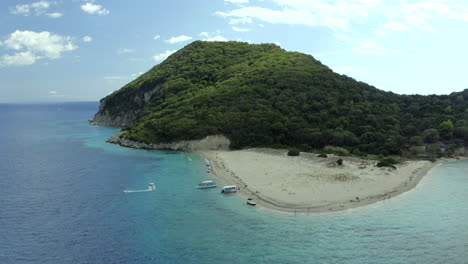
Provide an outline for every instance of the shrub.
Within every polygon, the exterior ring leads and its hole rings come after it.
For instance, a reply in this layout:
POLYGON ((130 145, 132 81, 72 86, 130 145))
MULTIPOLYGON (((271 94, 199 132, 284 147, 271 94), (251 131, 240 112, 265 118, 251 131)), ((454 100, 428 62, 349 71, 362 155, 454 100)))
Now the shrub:
POLYGON ((365 157, 368 159, 373 160, 377 160, 378 158, 378 156, 377 155, 369 154, 365 157))
POLYGON ((399 163, 398 161, 393 158, 389 157, 385 158, 381 161, 383 162, 394 165, 399 163))
POLYGON ((327 154, 322 153, 318 155, 317 156, 317 157, 326 158, 328 157, 327 154))
POLYGON ((349 151, 347 149, 340 147, 331 146, 327 146, 322 150, 326 153, 331 154, 335 154, 341 156, 347 156, 349 155, 349 151))
POLYGON ((377 167, 390 167, 394 169, 396 169, 396 167, 394 165, 389 163, 385 161, 381 161, 377 163, 377 167))
POLYGON ((365 156, 365 153, 363 153, 357 148, 353 150, 352 153, 353 155, 358 156, 365 156))
POLYGON ((338 159, 336 163, 340 166, 343 164, 343 160, 342 159, 338 159))
POLYGON ((300 155, 300 151, 296 149, 290 149, 287 154, 289 156, 298 156, 300 155))

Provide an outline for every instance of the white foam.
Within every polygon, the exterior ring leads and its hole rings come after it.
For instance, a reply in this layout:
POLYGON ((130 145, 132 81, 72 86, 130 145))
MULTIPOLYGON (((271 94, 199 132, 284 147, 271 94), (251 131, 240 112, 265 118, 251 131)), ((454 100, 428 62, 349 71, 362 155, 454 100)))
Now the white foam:
POLYGON ((125 190, 122 192, 127 193, 135 193, 144 192, 148 192, 155 191, 155 189, 149 188, 148 189, 142 190, 125 190))

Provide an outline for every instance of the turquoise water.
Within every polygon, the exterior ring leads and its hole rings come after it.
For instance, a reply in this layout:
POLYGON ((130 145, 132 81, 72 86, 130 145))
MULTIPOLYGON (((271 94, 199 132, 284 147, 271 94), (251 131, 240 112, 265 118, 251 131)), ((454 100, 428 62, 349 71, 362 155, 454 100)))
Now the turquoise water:
POLYGON ((190 153, 139 150, 129 149, 105 143, 106 139, 118 131, 114 128, 91 126, 86 122, 96 111, 97 103, 55 105, 0 105, 0 123, 9 125, 3 127, 0 136, 0 208, 0 263, 233 263, 468 263, 468 161, 452 162, 433 169, 415 189, 394 198, 365 207, 340 212, 305 215, 286 214, 258 207, 249 207, 237 195, 221 195, 219 188, 202 190, 194 188, 198 181, 212 179, 205 171, 205 165, 202 159, 190 153), (156 182, 157 191, 142 193, 123 193, 124 190, 146 189, 149 182, 156 182))

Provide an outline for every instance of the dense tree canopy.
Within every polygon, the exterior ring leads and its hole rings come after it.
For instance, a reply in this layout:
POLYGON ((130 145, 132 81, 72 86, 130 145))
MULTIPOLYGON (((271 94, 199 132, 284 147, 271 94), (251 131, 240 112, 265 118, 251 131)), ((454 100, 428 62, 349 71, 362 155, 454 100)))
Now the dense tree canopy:
POLYGON ((301 149, 315 149, 327 146, 339 146, 353 153, 400 154, 403 149, 414 145, 436 142, 441 139, 460 144, 465 144, 468 137, 468 91, 439 96, 401 95, 379 90, 367 84, 336 73, 309 55, 295 52, 287 52, 273 44, 258 45, 235 42, 208 42, 196 41, 175 53, 166 60, 124 87, 106 98, 105 110, 117 115, 130 110, 138 110, 139 114, 133 125, 126 127, 127 137, 133 140, 154 143, 203 138, 208 135, 223 134, 232 140, 231 148, 256 147, 295 147, 301 149), (160 87, 146 104, 133 99, 132 95, 148 91, 160 87))

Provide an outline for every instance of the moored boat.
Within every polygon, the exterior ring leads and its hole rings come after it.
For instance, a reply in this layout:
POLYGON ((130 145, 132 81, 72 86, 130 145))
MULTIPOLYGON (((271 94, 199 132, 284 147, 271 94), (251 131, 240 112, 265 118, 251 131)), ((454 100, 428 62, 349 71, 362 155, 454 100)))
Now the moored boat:
POLYGON ((227 185, 229 186, 224 186, 221 192, 222 193, 234 193, 238 191, 238 190, 237 186, 233 185, 227 185))
POLYGON ((197 188, 201 189, 217 187, 217 186, 216 182, 210 181, 212 180, 206 180, 208 181, 203 181, 198 184, 197 187, 197 188))
POLYGON ((256 205, 256 203, 252 198, 248 198, 246 203, 249 205, 254 206, 256 205))

